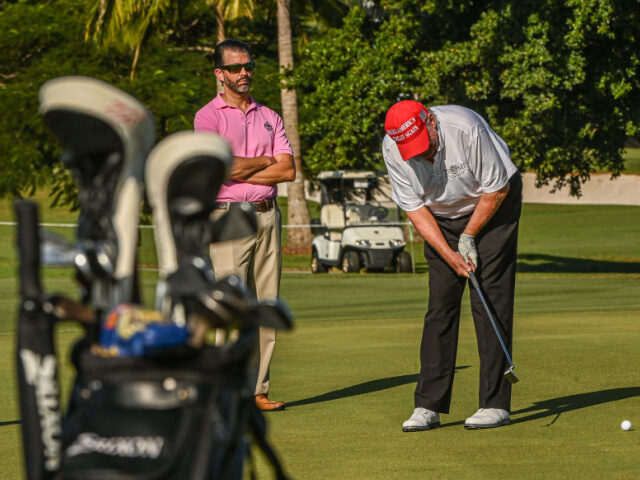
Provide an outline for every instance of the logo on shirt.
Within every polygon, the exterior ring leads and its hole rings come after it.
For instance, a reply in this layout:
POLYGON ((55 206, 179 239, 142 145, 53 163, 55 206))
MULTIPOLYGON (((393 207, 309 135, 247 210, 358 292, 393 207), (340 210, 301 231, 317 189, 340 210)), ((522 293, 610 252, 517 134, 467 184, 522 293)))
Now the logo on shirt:
POLYGON ((269 131, 273 131, 273 128, 271 124, 267 121, 266 121, 264 125, 265 129, 269 131))
POLYGON ((458 176, 464 175, 468 171, 468 167, 467 165, 463 163, 458 163, 460 164, 453 165, 450 167, 446 169, 446 173, 449 178, 454 178, 458 176))

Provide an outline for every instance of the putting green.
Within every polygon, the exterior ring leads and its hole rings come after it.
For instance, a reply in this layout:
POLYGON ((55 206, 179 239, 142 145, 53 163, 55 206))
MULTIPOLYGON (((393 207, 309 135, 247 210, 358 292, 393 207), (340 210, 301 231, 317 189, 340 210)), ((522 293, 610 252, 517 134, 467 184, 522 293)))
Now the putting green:
POLYGON ((403 433, 400 426, 413 410, 413 391, 419 366, 418 353, 425 303, 424 279, 389 274, 317 279, 294 275, 285 277, 282 290, 298 317, 296 332, 280 335, 272 371, 272 398, 290 402, 286 411, 269 414, 271 437, 294 478, 323 479, 419 478, 426 475, 451 479, 506 478, 636 478, 640 440, 636 431, 622 432, 620 422, 627 418, 640 425, 640 383, 637 346, 640 342, 640 299, 637 295, 640 276, 614 275, 601 276, 521 274, 518 282, 514 350, 515 367, 521 381, 513 387, 512 425, 494 430, 466 432, 461 423, 477 409, 478 360, 474 333, 467 298, 461 324, 456 378, 450 415, 442 415, 443 428, 429 432, 403 433), (328 298, 336 298, 336 303, 328 306, 328 298))
MULTIPOLYGON (((406 479, 432 477, 443 479, 525 478, 530 479, 637 479, 640 417, 640 294, 640 208, 525 205, 521 228, 516 305, 514 360, 521 381, 513 387, 512 425, 487 431, 466 431, 461 423, 477 409, 478 356, 468 302, 465 295, 451 413, 442 417, 443 427, 429 432, 403 433, 400 426, 413 410, 413 391, 419 366, 418 350, 427 298, 426 274, 284 274, 281 293, 296 317, 296 330, 280 334, 272 367, 272 398, 288 402, 288 410, 268 414, 270 438, 294 479, 406 479), (630 432, 622 431, 619 424, 626 418, 635 424, 630 432)), ((22 476, 14 361, 16 294, 12 230, 0 230, 0 300, 5 315, 0 320, 0 435, 0 479, 19 480, 22 476)), ((68 268, 47 268, 43 275, 47 289, 77 295, 68 268)), ((57 340, 63 353, 80 329, 65 324, 57 329, 57 340)), ((142 277, 147 304, 152 300, 156 272, 144 271, 142 277)), ((257 454, 258 478, 272 478, 263 458, 257 454)), ((151 236, 144 235, 143 244, 149 263, 153 263, 151 236)), ((71 373, 67 365, 62 374, 63 391, 67 391, 71 373)))

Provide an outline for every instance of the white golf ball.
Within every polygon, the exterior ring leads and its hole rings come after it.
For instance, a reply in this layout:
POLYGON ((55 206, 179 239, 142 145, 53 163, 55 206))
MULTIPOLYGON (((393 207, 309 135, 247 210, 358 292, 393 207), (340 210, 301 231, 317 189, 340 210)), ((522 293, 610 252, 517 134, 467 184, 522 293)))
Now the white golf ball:
POLYGON ((632 427, 632 423, 628 420, 624 420, 621 424, 621 426, 622 430, 627 431, 629 431, 632 427))

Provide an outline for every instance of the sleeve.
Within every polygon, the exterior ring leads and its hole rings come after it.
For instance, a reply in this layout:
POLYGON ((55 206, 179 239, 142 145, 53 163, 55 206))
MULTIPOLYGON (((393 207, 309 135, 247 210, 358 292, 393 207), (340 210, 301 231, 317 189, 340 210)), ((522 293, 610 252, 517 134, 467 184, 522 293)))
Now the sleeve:
POLYGON ((275 126, 274 129, 274 136, 273 155, 284 153, 293 155, 293 150, 287 137, 286 134, 283 121, 281 117, 274 112, 273 114, 274 118, 273 118, 275 126))
POLYGON ((194 132, 204 132, 206 131, 215 133, 219 133, 217 116, 213 113, 213 109, 209 108, 208 109, 208 105, 199 110, 196 114, 194 118, 194 132))
POLYGON ((420 197, 412 187, 407 174, 402 167, 407 165, 403 164, 398 150, 396 144, 390 145, 391 140, 388 141, 386 136, 382 146, 383 159, 386 165, 391 183, 392 191, 392 199, 403 211, 414 211, 423 207, 424 203, 420 197))
MULTIPOLYGON (((483 193, 492 193, 497 191, 504 187, 509 181, 509 177, 507 169, 496 146, 489 133, 485 130, 480 133, 470 147, 469 156, 469 168, 480 185, 483 193)), ((504 153, 508 156, 508 151, 504 153)))

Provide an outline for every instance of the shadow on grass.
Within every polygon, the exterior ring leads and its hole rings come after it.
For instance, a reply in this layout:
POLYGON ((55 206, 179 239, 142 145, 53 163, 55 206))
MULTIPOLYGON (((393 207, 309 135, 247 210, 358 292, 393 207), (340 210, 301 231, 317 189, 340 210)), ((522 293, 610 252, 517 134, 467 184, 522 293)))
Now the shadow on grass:
MULTIPOLYGON (((585 393, 561 397, 535 402, 530 407, 511 412, 512 419, 510 424, 515 424, 525 422, 551 417, 549 422, 544 426, 548 427, 554 424, 559 418, 562 413, 577 410, 602 404, 609 403, 634 397, 640 396, 640 387, 626 387, 585 393)), ((442 426, 449 426, 460 425, 465 422, 459 421, 446 424, 442 426)))
POLYGON ((553 416, 553 419, 545 426, 550 426, 556 422, 562 413, 575 410, 634 397, 640 396, 640 387, 628 387, 597 391, 567 396, 536 402, 530 407, 513 412, 512 415, 521 415, 525 414, 525 416, 513 419, 511 423, 517 423, 535 420, 553 416))
MULTIPOLYGON (((584 258, 564 257, 545 254, 531 253, 518 254, 517 267, 517 271, 523 273, 640 273, 640 262, 623 262, 600 260, 584 258)), ((423 274, 428 272, 428 264, 424 261, 416 261, 415 269, 415 274, 423 274)), ((370 272, 373 273, 380 273, 396 275, 392 268, 382 271, 370 272)))
MULTIPOLYGON (((536 402, 530 407, 511 412, 511 424, 514 424, 536 420, 548 417, 552 417, 546 427, 553 425, 558 419, 562 413, 629 398, 633 397, 640 396, 640 387, 628 387, 591 392, 567 396, 536 402), (518 415, 518 419, 513 417, 518 415)), ((442 424, 443 427, 463 425, 465 421, 457 421, 449 423, 442 424)))
MULTIPOLYGON (((371 393, 408 384, 417 382, 418 378, 418 374, 403 375, 374 380, 369 381, 348 387, 336 390, 312 397, 291 402, 287 402, 287 408, 292 407, 328 401, 349 397, 371 393)), ((457 372, 464 369, 469 368, 469 366, 457 366, 455 370, 457 372)))
POLYGON ((605 261, 580 258, 564 257, 542 254, 518 254, 517 272, 529 273, 640 273, 640 262, 627 262, 605 261))
POLYGON ((5 426, 20 424, 22 422, 19 420, 16 420, 12 421, 8 421, 0 422, 0 427, 5 426))

